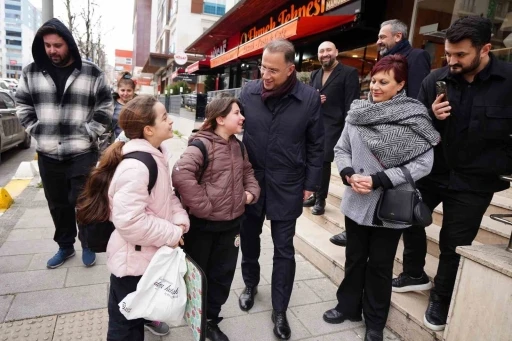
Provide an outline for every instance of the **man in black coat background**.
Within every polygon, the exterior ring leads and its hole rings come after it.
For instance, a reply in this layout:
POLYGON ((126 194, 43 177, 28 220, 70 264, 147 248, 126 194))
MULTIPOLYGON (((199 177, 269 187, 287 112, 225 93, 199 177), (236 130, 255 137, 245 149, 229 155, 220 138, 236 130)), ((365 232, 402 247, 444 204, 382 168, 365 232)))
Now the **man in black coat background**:
POLYGON ((241 229, 242 273, 246 287, 240 296, 239 303, 241 309, 247 311, 252 308, 260 278, 260 236, 265 217, 271 221, 271 231, 274 247, 272 281, 272 320, 274 324, 274 334, 280 339, 286 340, 290 338, 291 332, 286 316, 286 312, 292 292, 296 266, 293 239, 295 234, 296 220, 302 213, 302 202, 320 188, 324 150, 324 131, 322 121, 320 96, 316 90, 302 83, 297 80, 294 62, 295 58, 294 46, 288 40, 273 40, 265 46, 260 69, 262 78, 248 83, 243 87, 240 98, 244 110, 245 122, 243 141, 246 147, 248 156, 261 189, 260 197, 257 203, 246 206, 245 219, 241 229))
POLYGON ((324 125, 325 139, 324 157, 321 186, 318 192, 303 203, 303 207, 310 207, 314 205, 312 210, 312 214, 317 215, 321 215, 325 213, 326 200, 328 193, 331 171, 331 164, 334 159, 334 147, 338 141, 343 130, 346 114, 353 100, 359 98, 360 94, 359 77, 358 72, 355 68, 343 65, 336 59, 338 55, 338 51, 332 42, 327 41, 320 44, 318 48, 318 59, 323 67, 312 72, 310 81, 310 85, 318 91, 321 97, 322 109, 322 116, 324 125))
MULTIPOLYGON (((399 54, 406 57, 408 65, 408 78, 406 84, 406 92, 408 97, 417 98, 422 82, 426 76, 430 74, 431 68, 431 61, 430 56, 427 51, 421 49, 413 48, 407 39, 407 34, 408 28, 406 24, 396 19, 386 21, 381 24, 381 28, 379 32, 377 44, 379 47, 379 53, 382 57, 394 54, 399 54)), ((347 241, 345 231, 330 238, 331 243, 341 246, 346 246, 347 241)))
POLYGON ((394 54, 399 54, 406 57, 408 65, 408 78, 406 84, 407 97, 417 98, 423 79, 431 72, 431 61, 429 53, 422 49, 413 48, 407 39, 407 34, 408 28, 406 24, 396 19, 392 19, 382 23, 381 28, 379 32, 377 44, 379 47, 379 54, 383 57, 394 54))

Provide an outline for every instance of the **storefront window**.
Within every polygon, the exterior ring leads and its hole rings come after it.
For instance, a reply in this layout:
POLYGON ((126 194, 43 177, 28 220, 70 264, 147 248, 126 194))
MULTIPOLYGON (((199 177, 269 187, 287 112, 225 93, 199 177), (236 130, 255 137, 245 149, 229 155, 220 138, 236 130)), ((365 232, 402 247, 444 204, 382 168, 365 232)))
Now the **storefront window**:
POLYGON ((512 62, 512 0, 422 0, 417 2, 417 11, 414 20, 413 47, 422 48, 429 52, 431 56, 433 69, 441 67, 446 63, 444 55, 444 40, 446 31, 453 22, 462 17, 472 15, 477 15, 489 18, 493 23, 493 36, 491 41, 493 52, 498 58, 512 62))

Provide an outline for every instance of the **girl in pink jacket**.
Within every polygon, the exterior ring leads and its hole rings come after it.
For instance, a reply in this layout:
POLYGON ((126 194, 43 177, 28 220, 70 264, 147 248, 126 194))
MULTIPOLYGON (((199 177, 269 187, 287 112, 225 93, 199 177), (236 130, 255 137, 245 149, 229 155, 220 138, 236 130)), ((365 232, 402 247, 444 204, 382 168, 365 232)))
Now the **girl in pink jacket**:
POLYGON ((79 201, 78 220, 85 223, 110 219, 116 227, 110 238, 107 248, 107 265, 111 273, 109 303, 108 301, 109 323, 107 340, 144 340, 144 319, 128 320, 120 313, 118 305, 126 295, 136 290, 136 286, 158 248, 164 245, 175 247, 180 243, 181 236, 189 230, 189 219, 178 198, 173 194, 171 184, 165 149, 160 143, 173 137, 172 122, 164 106, 151 96, 139 96, 126 104, 120 113, 119 124, 126 136, 109 147, 101 158, 98 167, 91 173, 79 201), (148 166, 136 159, 123 159, 123 155, 136 151, 149 152, 155 160, 158 168, 158 176, 151 193, 148 192, 149 174, 148 166))

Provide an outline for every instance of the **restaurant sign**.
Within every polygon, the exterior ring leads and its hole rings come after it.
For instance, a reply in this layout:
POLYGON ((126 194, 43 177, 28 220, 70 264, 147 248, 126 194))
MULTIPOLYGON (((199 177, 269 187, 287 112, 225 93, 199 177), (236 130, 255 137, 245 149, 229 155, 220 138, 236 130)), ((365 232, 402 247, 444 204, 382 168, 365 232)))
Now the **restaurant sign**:
POLYGON ((245 43, 274 29, 279 26, 284 24, 298 17, 306 17, 317 16, 334 9, 353 0, 309 0, 307 1, 296 1, 283 7, 272 13, 251 27, 243 31, 240 38, 240 44, 245 43))

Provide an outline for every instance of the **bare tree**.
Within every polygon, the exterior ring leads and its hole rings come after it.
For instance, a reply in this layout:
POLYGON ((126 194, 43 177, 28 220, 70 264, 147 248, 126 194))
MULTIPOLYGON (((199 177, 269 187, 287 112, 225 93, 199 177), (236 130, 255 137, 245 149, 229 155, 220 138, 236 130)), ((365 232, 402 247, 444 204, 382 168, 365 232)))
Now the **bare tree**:
POLYGON ((68 28, 73 35, 75 32, 75 25, 76 15, 74 14, 72 14, 71 7, 71 0, 64 0, 64 3, 66 7, 67 15, 67 24, 68 28))
POLYGON ((73 13, 71 6, 71 0, 63 0, 66 7, 67 15, 68 27, 72 33, 78 46, 81 57, 95 63, 102 69, 104 69, 106 61, 104 47, 102 40, 103 33, 101 29, 101 23, 102 15, 97 15, 96 10, 97 4, 92 0, 86 0, 87 2, 86 7, 81 9, 79 16, 73 13), (76 20, 77 18, 81 19, 77 24, 76 20))

